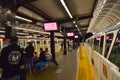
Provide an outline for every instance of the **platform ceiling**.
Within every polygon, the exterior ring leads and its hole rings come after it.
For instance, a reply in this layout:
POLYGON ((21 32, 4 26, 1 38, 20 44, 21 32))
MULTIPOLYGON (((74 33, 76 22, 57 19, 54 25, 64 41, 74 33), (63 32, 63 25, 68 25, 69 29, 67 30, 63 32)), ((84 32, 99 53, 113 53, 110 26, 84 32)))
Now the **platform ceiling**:
MULTIPOLYGON (((57 22, 59 26, 61 32, 63 32, 63 30, 66 30, 66 32, 71 32, 71 31, 75 33, 76 34, 85 36, 84 35, 87 33, 88 29, 90 23, 92 18, 93 18, 93 13, 95 9, 96 5, 98 1, 99 0, 64 0, 64 1, 68 8, 70 12, 73 17, 74 18, 70 18, 70 17, 60 1, 61 0, 0 0, 0 5, 4 8, 8 8, 12 10, 12 11, 16 13, 16 15, 32 20, 33 22, 29 24, 29 26, 32 26, 31 30, 35 28, 30 24, 37 26, 36 30, 40 30, 42 31, 44 21, 45 22, 57 22), (76 29, 75 25, 79 26, 76 29), (73 23, 74 20, 77 23, 73 23), (40 24, 39 25, 39 26, 36 25, 40 24), (37 28, 40 27, 39 29, 37 28)), ((23 26, 24 27, 28 26, 28 24, 29 23, 24 23, 23 26)))
POLYGON ((22 6, 18 8, 17 12, 17 16, 18 15, 31 18, 32 19, 37 22, 43 23, 46 22, 54 22, 52 21, 58 22, 59 26, 62 32, 64 28, 65 30, 66 28, 66 32, 68 32, 72 31, 76 34, 80 34, 82 35, 86 34, 87 31, 89 26, 90 21, 93 16, 93 13, 97 0, 64 0, 67 6, 73 17, 72 19, 71 19, 63 6, 60 1, 61 0, 31 0, 31 2, 23 4, 22 6), (75 26, 75 25, 76 24, 78 27, 77 29, 75 26), (74 24, 73 21, 76 21, 76 23, 74 24), (80 32, 78 30, 79 28, 80 32))

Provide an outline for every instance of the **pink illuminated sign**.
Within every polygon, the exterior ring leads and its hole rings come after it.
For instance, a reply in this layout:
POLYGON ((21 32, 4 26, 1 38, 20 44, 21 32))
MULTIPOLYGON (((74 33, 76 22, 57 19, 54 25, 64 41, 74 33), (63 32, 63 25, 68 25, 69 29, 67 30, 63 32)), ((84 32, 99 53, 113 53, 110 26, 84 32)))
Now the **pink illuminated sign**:
POLYGON ((49 23, 44 23, 44 30, 47 31, 54 31, 58 30, 57 23, 56 22, 53 22, 49 23))
POLYGON ((75 35, 74 38, 78 38, 78 35, 75 35))
POLYGON ((67 32, 67 36, 74 36, 74 33, 73 32, 69 32, 68 34, 67 32))
POLYGON ((99 41, 100 39, 100 37, 98 37, 95 39, 99 41))

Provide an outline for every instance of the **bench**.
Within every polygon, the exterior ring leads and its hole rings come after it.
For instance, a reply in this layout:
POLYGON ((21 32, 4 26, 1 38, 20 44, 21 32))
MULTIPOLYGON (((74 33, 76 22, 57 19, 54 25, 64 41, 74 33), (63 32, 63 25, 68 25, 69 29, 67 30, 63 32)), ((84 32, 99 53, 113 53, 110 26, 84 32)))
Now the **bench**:
POLYGON ((37 63, 36 66, 36 68, 40 71, 38 72, 43 72, 44 69, 49 65, 51 61, 49 60, 46 61, 37 63))

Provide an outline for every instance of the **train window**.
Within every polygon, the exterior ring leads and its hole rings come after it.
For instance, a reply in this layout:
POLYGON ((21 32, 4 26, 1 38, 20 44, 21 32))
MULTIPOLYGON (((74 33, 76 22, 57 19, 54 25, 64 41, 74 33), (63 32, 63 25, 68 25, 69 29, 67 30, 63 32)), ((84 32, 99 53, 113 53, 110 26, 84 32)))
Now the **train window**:
POLYGON ((99 53, 102 54, 103 46, 104 36, 101 36, 100 39, 100 46, 99 53))
POLYGON ((110 55, 109 60, 113 63, 120 68, 120 33, 119 31, 115 41, 110 55))
POLYGON ((44 41, 44 45, 46 45, 46 43, 48 42, 44 41))
POLYGON ((40 44, 40 41, 37 41, 37 44, 40 44))
POLYGON ((113 39, 113 34, 107 34, 106 37, 106 43, 105 48, 105 52, 104 56, 107 57, 108 52, 113 39))
POLYGON ((94 48, 98 53, 99 49, 99 45, 100 37, 96 37, 94 40, 94 48))

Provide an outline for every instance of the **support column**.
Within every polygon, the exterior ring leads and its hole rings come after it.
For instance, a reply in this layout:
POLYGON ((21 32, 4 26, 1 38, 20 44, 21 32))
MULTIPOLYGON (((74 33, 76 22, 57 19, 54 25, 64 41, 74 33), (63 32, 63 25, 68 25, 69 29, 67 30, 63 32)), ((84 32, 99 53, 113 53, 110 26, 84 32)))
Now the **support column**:
POLYGON ((63 55, 66 55, 67 53, 66 42, 66 32, 64 28, 64 34, 63 32, 64 36, 64 51, 63 55))
POLYGON ((50 32, 51 44, 50 43, 52 57, 52 62, 56 64, 54 65, 58 65, 58 63, 56 62, 55 49, 54 36, 54 32, 50 32))

